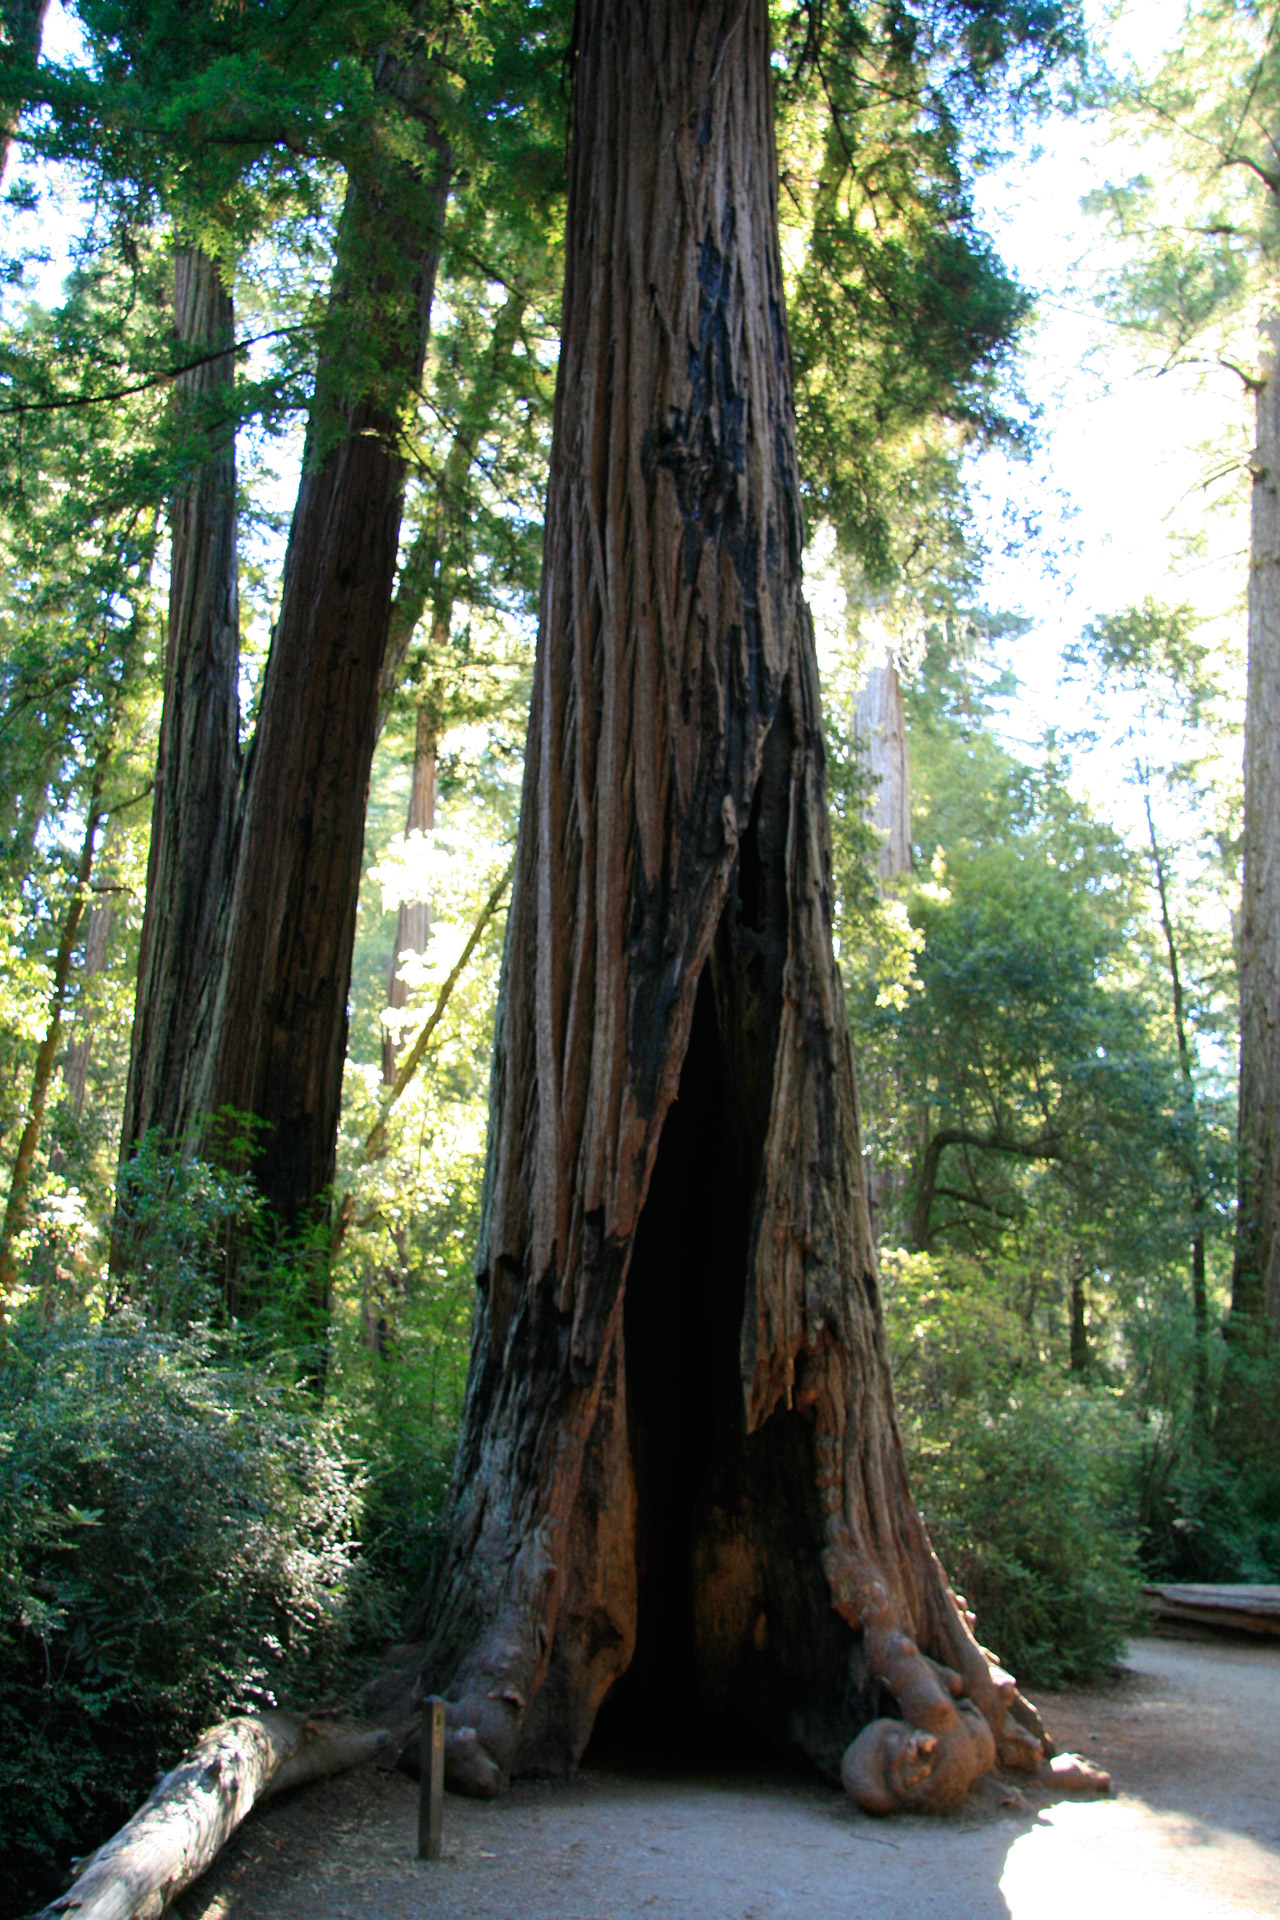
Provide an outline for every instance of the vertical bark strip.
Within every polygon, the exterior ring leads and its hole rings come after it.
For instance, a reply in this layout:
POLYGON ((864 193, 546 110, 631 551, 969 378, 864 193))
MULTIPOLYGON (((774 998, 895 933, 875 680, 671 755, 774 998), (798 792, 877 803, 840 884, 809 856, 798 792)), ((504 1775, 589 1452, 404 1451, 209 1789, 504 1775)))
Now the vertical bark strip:
POLYGON ((1243 879, 1238 952, 1241 1035, 1239 1107, 1239 1188, 1231 1315, 1240 1327, 1280 1329, 1280 378, 1280 315, 1271 314, 1263 324, 1263 364, 1256 399, 1256 439, 1253 462, 1248 620, 1248 662, 1244 749, 1243 879))
POLYGON ((428 168, 403 154, 396 122, 390 122, 349 184, 304 467, 287 548, 281 608, 263 684, 207 1044, 185 1095, 189 1115, 231 1108, 263 1123, 254 1169, 275 1216, 285 1227, 307 1224, 333 1176, 365 809, 398 544, 405 472, 400 428, 421 376, 448 182, 448 154, 430 111, 431 62, 411 50, 383 56, 374 82, 420 130, 428 168))
POLYGON ((679 1709, 744 1719, 834 1771, 885 1682, 912 1724, 876 1722, 857 1764, 863 1804, 949 1804, 991 1760, 1012 1688, 992 1676, 948 1590, 911 1500, 894 1412, 865 1198, 849 1030, 832 950, 830 857, 814 637, 801 592, 802 527, 780 258, 766 0, 583 0, 579 6, 566 282, 534 694, 494 1063, 473 1353, 444 1553, 417 1615, 427 1638, 423 1682, 450 1691, 449 1767, 455 1786, 491 1793, 515 1770, 575 1765, 607 1693, 637 1718, 656 1689, 679 1709), (962 1671, 958 1706, 906 1635, 962 1671))
POLYGON ((218 952, 219 913, 233 855, 239 782, 239 653, 235 453, 232 408, 234 310, 216 263, 197 248, 179 248, 174 261, 174 322, 181 348, 194 354, 225 344, 228 353, 194 368, 177 381, 178 424, 187 423, 190 468, 175 492, 171 510, 172 545, 164 703, 155 781, 145 906, 121 1143, 124 1160, 152 1128, 171 1138, 180 1130, 182 1078, 197 1047, 200 999, 218 952))

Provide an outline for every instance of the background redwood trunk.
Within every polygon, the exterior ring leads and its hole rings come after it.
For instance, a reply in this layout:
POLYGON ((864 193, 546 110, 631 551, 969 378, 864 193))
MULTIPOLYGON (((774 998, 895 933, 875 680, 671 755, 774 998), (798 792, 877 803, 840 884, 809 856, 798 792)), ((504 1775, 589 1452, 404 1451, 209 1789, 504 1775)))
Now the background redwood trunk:
POLYGON ((1243 874, 1238 957, 1241 1034, 1239 1109, 1239 1188, 1232 1303, 1236 1325, 1280 1330, 1280 378, 1280 314, 1265 321, 1263 364, 1256 400, 1256 441, 1253 462, 1249 591, 1248 685, 1245 716, 1243 874))
POLYGON ((177 403, 188 424, 191 472, 172 500, 170 592, 164 703, 154 788, 146 897, 121 1140, 121 1158, 127 1160, 149 1129, 176 1136, 182 1116, 182 1081, 197 1043, 200 1000, 218 951, 219 913, 233 858, 239 783, 239 653, 235 446, 232 408, 234 309, 215 262, 196 248, 179 248, 174 261, 174 322, 181 349, 193 356, 224 344, 229 351, 179 377, 177 403))
POLYGON ((584 0, 579 8, 565 300, 533 704, 495 1057, 472 1364, 445 1547, 416 1622, 428 1639, 422 1679, 451 1693, 449 1765, 456 1786, 491 1793, 515 1770, 572 1767, 607 1696, 618 1724, 641 1722, 656 1691, 684 1728, 701 1711, 751 1724, 832 1772, 886 1683, 921 1726, 933 1711, 955 1757, 971 1735, 897 1626, 956 1664, 995 1725, 1003 1721, 989 1672, 957 1611, 912 1504, 895 1420, 865 1198, 849 1034, 831 942, 831 880, 815 649, 801 590, 802 529, 779 249, 766 0, 584 0))
MULTIPOLYGON (((448 156, 429 109, 430 63, 386 55, 375 80, 419 126, 429 172, 405 156, 395 124, 350 181, 300 489, 287 548, 281 609, 267 666, 247 781, 240 840, 206 1042, 183 1095, 189 1117, 231 1108, 263 1123, 252 1165, 270 1207, 285 1228, 307 1224, 332 1180, 347 1028, 346 1014, 370 766, 377 728, 379 684, 394 582, 405 473, 400 424, 421 376, 448 182, 448 156)), ((317 1305, 323 1306, 323 1268, 317 1263, 317 1305)))

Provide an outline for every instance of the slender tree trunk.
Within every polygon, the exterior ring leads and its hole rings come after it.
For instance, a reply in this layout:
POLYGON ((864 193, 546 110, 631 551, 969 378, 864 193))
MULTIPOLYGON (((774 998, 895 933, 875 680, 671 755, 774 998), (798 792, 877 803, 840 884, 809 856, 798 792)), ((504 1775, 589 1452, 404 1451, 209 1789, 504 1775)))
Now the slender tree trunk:
POLYGON ((76 943, 95 854, 97 835, 103 820, 102 791, 110 750, 100 752, 92 777, 85 828, 71 893, 62 925, 56 954, 46 1033, 37 1052, 25 1123, 12 1170, 9 1195, 0 1236, 0 1344, 3 1340, 17 1279, 13 1245, 26 1223, 30 1183, 41 1138, 48 1094, 61 1037, 62 1024, 76 943))
MULTIPOLYGON (((182 1079, 199 1044, 200 1001, 217 953, 219 914, 234 852, 239 782, 239 651, 234 428, 232 422, 233 357, 231 351, 182 375, 177 384, 178 425, 186 427, 190 466, 170 508, 172 545, 164 704, 155 779, 146 897, 121 1140, 121 1158, 126 1161, 149 1130, 174 1138, 180 1132, 182 1079)), ((182 347, 193 352, 234 343, 234 311, 216 263, 196 248, 180 248, 174 262, 174 327, 182 347)))
POLYGON ((496 316, 486 359, 464 401, 434 497, 407 554, 396 586, 381 677, 380 726, 409 654, 414 634, 430 604, 432 611, 431 651, 437 659, 449 638, 457 576, 448 556, 464 506, 466 486, 480 443, 492 424, 503 380, 528 302, 513 288, 496 316))
MULTIPOLYGON (((418 706, 413 774, 407 820, 407 833, 432 831, 435 824, 436 782, 436 738, 433 708, 428 698, 418 706)), ((409 989, 400 971, 408 955, 426 952, 431 920, 429 901, 423 900, 402 901, 398 914, 395 940, 388 966, 387 1005, 391 1011, 400 1011, 408 1005, 409 989)), ((389 1087, 394 1083, 401 1042, 395 1032, 384 1028, 382 1047, 383 1084, 389 1087)))
POLYGON ((1091 1361, 1086 1320, 1087 1305, 1083 1259, 1073 1248, 1069 1255, 1069 1366, 1072 1373, 1083 1374, 1088 1371, 1091 1361))
MULTIPOLYGON (((264 679, 216 979, 208 1004, 208 1038, 183 1091, 188 1118, 231 1108, 262 1123, 253 1165, 269 1206, 284 1228, 309 1226, 332 1181, 347 1027, 347 1007, 367 794, 396 561, 405 474, 400 429, 420 382, 448 182, 448 155, 428 105, 433 68, 411 50, 404 58, 382 55, 375 85, 418 124, 434 170, 430 178, 404 154, 392 125, 350 179, 301 484, 287 548, 281 609, 264 679)), ((313 1305, 326 1305, 323 1263, 317 1263, 313 1305)))
MULTIPOLYGON (((0 47, 0 59, 5 67, 12 71, 33 65, 40 56, 44 21, 48 10, 48 0, 0 0, 0 26, 3 30, 3 43, 0 47)), ((17 129, 19 114, 16 104, 8 103, 0 107, 0 177, 4 171, 12 141, 17 129)))
MULTIPOLYGON (((86 1011, 78 1011, 74 1028, 75 1038, 68 1047, 63 1064, 63 1079, 78 1115, 83 1109, 93 1045, 93 1030, 86 1011)), ((114 919, 114 905, 109 897, 99 901, 89 911, 81 981, 88 983, 106 971, 114 919)))
POLYGON ((776 208, 767 0, 584 0, 579 8, 566 284, 538 646, 519 843, 496 1042, 472 1362, 444 1550, 415 1618, 427 1636, 421 1682, 450 1692, 448 1767, 455 1786, 493 1793, 513 1771, 572 1767, 608 1693, 617 1724, 716 1716, 753 1725, 835 1773, 846 1742, 845 1778, 864 1806, 951 1805, 995 1755, 1038 1759, 1040 1742, 1007 1719, 1013 1686, 992 1673, 958 1610, 912 1504, 896 1422, 865 1202, 849 1032, 831 942, 831 879, 815 651, 801 589, 802 531, 776 208), (905 1721, 873 1721, 880 1684, 895 1694, 905 1721), (915 1642, 959 1671, 953 1696, 915 1642))
POLYGON ((1144 804, 1171 984, 1171 996, 1183 1096, 1185 1141, 1184 1164, 1191 1214, 1191 1279, 1194 1347, 1193 1362, 1193 1419, 1197 1434, 1206 1432, 1209 1422, 1208 1339, 1209 1335, 1206 1262, 1206 1229, 1208 1198, 1200 1149, 1194 1077, 1176 937, 1170 913, 1166 866, 1156 831, 1144 769, 1138 769, 1143 783, 1144 804))
POLYGON ((1239 972, 1241 1035, 1239 1107, 1239 1187, 1231 1313, 1238 1333, 1280 1327, 1280 379, 1280 313, 1265 320, 1262 376, 1256 395, 1256 440, 1252 470, 1248 669, 1244 748, 1243 884, 1239 932, 1239 972))

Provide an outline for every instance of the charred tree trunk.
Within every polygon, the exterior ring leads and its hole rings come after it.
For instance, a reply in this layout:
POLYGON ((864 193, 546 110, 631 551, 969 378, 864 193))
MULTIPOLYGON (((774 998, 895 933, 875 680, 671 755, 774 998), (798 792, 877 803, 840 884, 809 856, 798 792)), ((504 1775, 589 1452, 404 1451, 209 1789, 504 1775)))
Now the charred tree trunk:
POLYGON ((127 1160, 151 1128, 173 1138, 180 1128, 182 1080, 197 1049, 201 995, 217 955, 219 915, 233 857, 239 782, 239 653, 235 453, 232 409, 234 309, 215 262, 196 248, 181 248, 174 262, 174 322, 181 347, 194 355, 225 344, 228 354, 195 367, 177 381, 180 426, 186 425, 191 470, 171 508, 172 547, 164 705, 155 780, 146 895, 121 1142, 121 1160, 127 1160))
POLYGON ((1243 878, 1238 951, 1241 1035, 1239 1103, 1239 1185, 1231 1316, 1236 1339, 1256 1339, 1280 1327, 1280 378, 1280 313, 1265 322, 1262 372, 1256 395, 1256 441, 1253 464, 1249 590, 1248 684, 1245 716, 1243 878))
MULTIPOLYGON (((332 1180, 346 1038, 349 985, 369 774, 377 727, 379 686, 394 582, 405 474, 400 429, 421 377, 448 182, 448 154, 428 103, 434 72, 429 55, 412 47, 382 57, 376 87, 397 108, 349 184, 302 477, 286 555, 281 609, 264 679, 206 1042, 185 1092, 188 1117, 230 1109, 254 1116, 262 1130, 252 1164, 272 1213, 285 1228, 309 1226, 332 1180), (420 154, 405 156, 405 121, 415 126, 420 154)), ((323 1311, 325 1282, 318 1262, 314 1306, 323 1311)))
MULTIPOLYGON (((415 736, 415 753, 406 832, 430 832, 435 826, 436 781, 437 774, 435 721, 428 701, 418 707, 415 736)), ((425 900, 403 901, 399 907, 395 940, 388 967, 387 1006, 392 1011, 400 1011, 408 1005, 409 989, 400 972, 406 956, 426 952, 431 920, 430 904, 425 900)), ((395 1082, 400 1041, 397 1033, 385 1028, 382 1045, 383 1085, 389 1087, 395 1082)))
POLYGON ((421 1680, 451 1694, 448 1764, 453 1785, 488 1794, 518 1771, 572 1768, 607 1697, 620 1720, 642 1721, 652 1695, 757 1728, 835 1774, 846 1745, 845 1780, 865 1806, 952 1805, 996 1753, 1036 1764, 1041 1743, 1008 1717, 1015 1690, 978 1650, 913 1508, 895 1416, 864 1192, 849 1033, 832 949, 829 845, 814 640, 801 593, 801 515, 779 249, 766 0, 586 0, 579 6, 566 285, 538 649, 517 863, 496 1043, 472 1363, 445 1547, 416 1619, 427 1640, 421 1680), (904 1718, 874 1719, 885 1687, 904 1718))

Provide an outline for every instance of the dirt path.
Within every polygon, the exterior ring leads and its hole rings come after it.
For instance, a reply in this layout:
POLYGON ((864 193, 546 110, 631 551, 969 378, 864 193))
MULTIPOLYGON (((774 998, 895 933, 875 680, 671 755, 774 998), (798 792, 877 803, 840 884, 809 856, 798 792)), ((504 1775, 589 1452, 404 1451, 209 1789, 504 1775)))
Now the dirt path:
POLYGON ((1080 1749, 1113 1770, 1118 1793, 1105 1801, 1052 1801, 1038 1794, 1013 1803, 991 1782, 949 1819, 874 1822, 823 1787, 759 1764, 712 1776, 616 1767, 585 1769, 572 1786, 523 1784, 498 1804, 446 1800, 445 1860, 433 1866, 415 1860, 417 1788, 400 1776, 369 1770, 299 1793, 250 1820, 214 1870, 181 1905, 182 1920, 604 1920, 863 1920, 1148 1920, 1200 1920, 1280 1913, 1280 1645, 1154 1638, 1133 1643, 1124 1680, 1107 1694, 1066 1694, 1043 1703, 1060 1745, 1080 1749))

